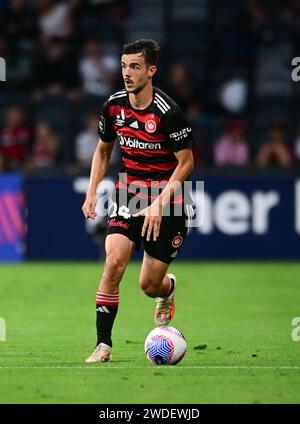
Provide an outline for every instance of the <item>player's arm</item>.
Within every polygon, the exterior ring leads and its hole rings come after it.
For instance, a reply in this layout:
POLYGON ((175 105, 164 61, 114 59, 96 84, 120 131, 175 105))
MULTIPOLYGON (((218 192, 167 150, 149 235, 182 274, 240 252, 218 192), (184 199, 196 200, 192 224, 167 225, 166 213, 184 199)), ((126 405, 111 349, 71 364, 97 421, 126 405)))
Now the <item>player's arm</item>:
POLYGON ((182 190, 182 185, 194 169, 194 161, 193 154, 191 148, 187 148, 174 153, 175 156, 178 162, 177 167, 176 167, 167 184, 164 188, 160 195, 156 198, 153 204, 157 204, 162 210, 172 201, 176 194, 182 190))
POLYGON ((191 135, 191 129, 180 108, 170 111, 165 119, 165 131, 168 135, 170 145, 178 162, 176 167, 167 184, 161 193, 149 207, 135 215, 145 215, 144 223, 142 229, 142 237, 147 233, 146 239, 150 241, 151 233, 153 233, 153 239, 155 242, 159 234, 164 207, 169 203, 170 203, 178 191, 182 189, 182 183, 185 181, 192 171, 194 167, 194 161, 191 146, 193 139, 191 135))
POLYGON ((163 212, 164 208, 169 204, 176 194, 178 192, 182 189, 182 185, 194 168, 194 163, 193 154, 191 149, 185 149, 178 152, 174 153, 178 162, 177 167, 176 167, 167 184, 161 193, 149 207, 138 213, 134 216, 145 215, 145 217, 141 233, 143 237, 147 234, 146 238, 148 242, 151 237, 151 233, 153 233, 153 239, 155 242, 159 235, 163 212))
POLYGON ((89 186, 87 192, 86 199, 82 207, 82 210, 86 218, 90 218, 95 219, 96 215, 97 215, 95 211, 97 200, 96 193, 98 185, 102 180, 105 175, 108 168, 110 159, 114 144, 114 142, 104 142, 100 139, 93 156, 91 168, 89 186))

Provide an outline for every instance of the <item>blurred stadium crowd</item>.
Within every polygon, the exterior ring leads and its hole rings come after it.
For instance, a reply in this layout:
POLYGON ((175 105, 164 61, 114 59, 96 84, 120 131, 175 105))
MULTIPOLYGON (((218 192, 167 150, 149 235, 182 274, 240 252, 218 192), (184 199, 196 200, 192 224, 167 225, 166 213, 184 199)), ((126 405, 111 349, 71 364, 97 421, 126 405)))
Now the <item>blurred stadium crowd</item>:
MULTIPOLYGON (((87 172, 93 152, 98 140, 97 131, 99 113, 103 102, 109 94, 123 87, 119 63, 120 50, 125 42, 141 38, 153 38, 161 44, 162 50, 159 69, 155 83, 178 102, 192 124, 196 141, 194 147, 196 167, 205 171, 225 169, 230 173, 238 169, 254 171, 261 169, 297 171, 300 161, 300 118, 298 105, 300 97, 299 85, 291 80, 292 60, 300 50, 300 0, 71 0, 67 1, 45 0, 0 0, 0 57, 5 58, 7 81, 0 84, 0 172, 20 169, 27 172, 62 169, 67 172, 87 172)), ((116 147, 112 160, 112 166, 119 164, 119 153, 116 147)))

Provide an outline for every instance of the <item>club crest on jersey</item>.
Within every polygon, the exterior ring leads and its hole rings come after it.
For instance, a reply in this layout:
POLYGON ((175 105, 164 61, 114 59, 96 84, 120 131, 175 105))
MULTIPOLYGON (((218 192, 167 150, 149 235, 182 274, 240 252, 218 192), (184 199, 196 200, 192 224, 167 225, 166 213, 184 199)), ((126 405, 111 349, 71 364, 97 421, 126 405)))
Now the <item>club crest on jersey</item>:
POLYGON ((172 241, 172 245, 174 248, 178 248, 183 242, 183 237, 179 235, 178 235, 174 237, 172 241))
POLYGON ((145 128, 148 133, 154 133, 156 130, 157 126, 155 121, 151 119, 149 120, 147 120, 145 124, 145 128))

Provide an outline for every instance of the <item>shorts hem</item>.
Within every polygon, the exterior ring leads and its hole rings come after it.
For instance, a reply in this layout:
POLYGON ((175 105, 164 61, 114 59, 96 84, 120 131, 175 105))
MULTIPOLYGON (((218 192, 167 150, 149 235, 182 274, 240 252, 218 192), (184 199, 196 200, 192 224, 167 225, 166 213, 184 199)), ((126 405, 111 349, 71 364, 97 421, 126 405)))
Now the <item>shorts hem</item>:
POLYGON ((118 229, 111 230, 111 228, 108 232, 107 230, 106 236, 110 235, 111 234, 120 234, 126 237, 135 244, 135 251, 139 251, 140 249, 140 241, 138 244, 130 235, 123 232, 118 229))
POLYGON ((144 250, 147 254, 153 258, 158 260, 166 264, 170 264, 172 262, 174 258, 170 258, 169 260, 165 260, 165 258, 159 257, 158 256, 160 255, 156 255, 152 253, 148 252, 144 245, 144 250))

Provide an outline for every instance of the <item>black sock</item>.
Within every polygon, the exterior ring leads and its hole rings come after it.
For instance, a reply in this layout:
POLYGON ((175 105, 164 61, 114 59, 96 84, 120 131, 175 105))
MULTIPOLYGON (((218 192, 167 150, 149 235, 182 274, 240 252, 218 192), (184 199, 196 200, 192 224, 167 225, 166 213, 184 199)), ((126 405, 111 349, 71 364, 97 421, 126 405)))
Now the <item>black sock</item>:
POLYGON ((97 293, 96 316, 97 338, 97 345, 100 343, 104 343, 112 347, 112 342, 111 335, 114 322, 115 318, 117 314, 119 301, 119 293, 117 294, 107 295, 98 291, 97 293))

